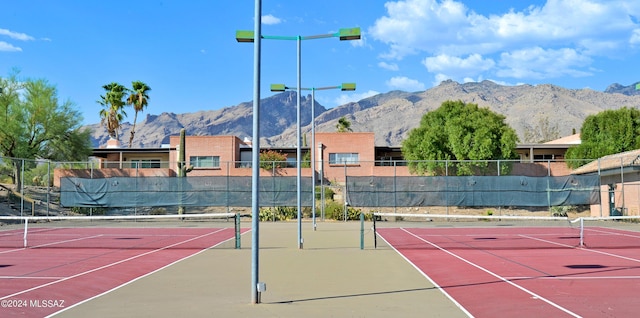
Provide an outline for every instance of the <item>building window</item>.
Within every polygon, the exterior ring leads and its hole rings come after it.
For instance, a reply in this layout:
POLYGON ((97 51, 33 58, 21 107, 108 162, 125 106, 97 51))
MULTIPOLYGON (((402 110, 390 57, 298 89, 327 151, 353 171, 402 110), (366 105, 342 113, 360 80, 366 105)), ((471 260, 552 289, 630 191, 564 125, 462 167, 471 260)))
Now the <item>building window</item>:
POLYGON ((534 155, 534 160, 555 160, 554 155, 550 154, 546 154, 542 155, 534 155))
POLYGON ((131 168, 161 168, 161 163, 159 159, 134 159, 130 161, 131 163, 131 168))
POLYGON ((286 160, 286 167, 289 168, 296 168, 297 166, 297 159, 295 158, 291 158, 287 157, 286 160))
POLYGON ((220 166, 220 157, 218 156, 191 156, 190 159, 190 165, 195 168, 219 168, 220 166))
POLYGON ((358 164, 359 162, 359 154, 357 153, 330 153, 329 156, 329 164, 358 164))

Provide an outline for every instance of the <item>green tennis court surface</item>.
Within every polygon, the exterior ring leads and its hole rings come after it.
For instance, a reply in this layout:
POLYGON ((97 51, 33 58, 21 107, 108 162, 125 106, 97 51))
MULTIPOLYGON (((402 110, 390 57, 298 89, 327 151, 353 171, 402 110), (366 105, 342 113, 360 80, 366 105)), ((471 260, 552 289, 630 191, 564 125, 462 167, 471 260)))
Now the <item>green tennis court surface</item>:
MULTIPOLYGON (((389 247, 380 244, 374 251, 371 229, 366 229, 364 250, 360 250, 360 222, 320 222, 315 232, 311 223, 304 221, 303 226, 304 250, 297 249, 297 227, 296 222, 260 223, 260 281, 265 282, 268 288, 261 296, 262 303, 251 305, 251 231, 242 236, 242 250, 225 247, 209 250, 73 308, 61 313, 59 317, 294 317, 403 317, 416 316, 447 317, 465 317, 466 315, 408 263, 389 247)), ((243 228, 250 227, 250 222, 243 222, 243 228)))

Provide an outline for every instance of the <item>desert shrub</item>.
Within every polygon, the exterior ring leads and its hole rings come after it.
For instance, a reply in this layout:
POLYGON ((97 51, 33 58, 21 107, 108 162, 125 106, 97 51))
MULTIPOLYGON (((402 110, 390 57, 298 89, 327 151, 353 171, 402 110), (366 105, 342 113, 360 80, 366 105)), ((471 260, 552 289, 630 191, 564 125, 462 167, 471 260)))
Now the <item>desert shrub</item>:
MULTIPOLYGON (((325 211, 325 216, 327 219, 340 220, 340 221, 345 220, 345 208, 344 204, 335 201, 331 201, 326 204, 325 211)), ((351 207, 347 207, 346 216, 346 220, 360 220, 360 214, 362 213, 362 209, 351 207)), ((370 213, 365 213, 365 220, 371 220, 372 217, 370 213)))
POLYGON ((347 210, 347 220, 360 220, 360 216, 362 212, 362 210, 358 208, 350 207, 348 207, 347 210))
POLYGON ((567 217, 569 212, 575 211, 577 207, 571 206, 555 206, 551 207, 551 212, 552 216, 557 217, 567 217))
POLYGON ((152 215, 165 215, 167 214, 167 210, 164 208, 154 208, 150 210, 149 214, 152 215))
MULTIPOLYGON (((46 186, 48 180, 51 187, 53 184, 53 177, 49 175, 49 168, 47 164, 40 164, 29 170, 25 171, 24 176, 25 185, 30 186, 46 186)), ((51 169, 51 173, 52 175, 53 166, 51 169)))
POLYGON ((106 210, 105 208, 97 207, 92 208, 86 207, 72 207, 71 210, 74 213, 85 215, 104 215, 106 214, 106 210))
POLYGON ((320 186, 316 187, 316 193, 315 191, 316 199, 318 200, 322 199, 322 188, 324 188, 324 194, 325 200, 333 200, 333 197, 335 193, 331 188, 326 186, 325 187, 321 187, 320 186))
POLYGON ((338 202, 332 201, 328 201, 325 206, 325 218, 328 219, 339 220, 343 220, 344 218, 344 205, 338 202))
POLYGON ((260 221, 284 221, 298 218, 297 217, 297 209, 294 207, 269 207, 267 208, 260 208, 259 215, 260 221))
POLYGON ((261 208, 259 211, 259 220, 262 221, 279 221, 279 219, 276 219, 276 217, 273 209, 271 208, 261 208))

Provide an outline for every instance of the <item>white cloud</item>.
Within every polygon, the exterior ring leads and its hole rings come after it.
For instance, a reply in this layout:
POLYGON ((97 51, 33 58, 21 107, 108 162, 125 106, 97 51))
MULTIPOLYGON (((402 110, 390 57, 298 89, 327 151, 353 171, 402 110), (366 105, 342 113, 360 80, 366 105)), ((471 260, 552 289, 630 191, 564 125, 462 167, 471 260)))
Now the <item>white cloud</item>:
POLYGON ((484 59, 480 54, 471 54, 466 58, 462 58, 441 54, 437 56, 425 58, 423 64, 429 72, 444 72, 458 74, 462 75, 467 74, 478 74, 484 71, 486 71, 494 67, 495 63, 492 59, 484 59))
POLYGON ((514 84, 515 83, 513 83, 502 81, 490 79, 486 79, 488 80, 495 83, 499 85, 506 86, 513 86, 526 85, 526 83, 519 82, 514 84))
POLYGON ((591 75, 591 73, 577 70, 579 68, 588 65, 592 62, 591 58, 582 54, 574 49, 567 48, 555 50, 551 49, 546 50, 539 47, 532 48, 503 53, 499 62, 500 69, 497 73, 498 76, 517 78, 532 78, 536 79, 553 78, 567 75, 575 77, 579 77, 591 75))
POLYGON ((491 25, 496 35, 501 38, 517 41, 522 38, 527 41, 536 40, 545 42, 571 40, 582 38, 605 38, 611 36, 621 38, 616 33, 634 26, 629 17, 627 1, 597 0, 548 0, 544 6, 540 7, 531 6, 526 12, 510 12, 500 16, 492 16, 485 21, 491 25))
POLYGON ((367 46, 366 41, 364 37, 360 37, 362 38, 358 40, 352 40, 348 41, 351 46, 354 47, 363 47, 367 46))
POLYGON ((629 40, 629 43, 632 45, 639 45, 640 43, 640 29, 635 29, 632 34, 629 40))
POLYGON ((379 67, 384 69, 394 71, 398 71, 399 69, 398 65, 395 63, 388 63, 381 61, 383 62, 379 62, 378 65, 379 67))
POLYGON ((486 79, 481 75, 476 78, 467 77, 463 78, 463 83, 468 83, 472 82, 473 83, 481 82, 486 79))
POLYGON ((454 1, 446 0, 441 3, 434 0, 406 0, 408 1, 387 2, 385 6, 389 15, 378 19, 368 31, 375 39, 387 44, 390 48, 389 52, 382 56, 392 59, 401 59, 405 56, 420 51, 430 51, 434 44, 445 42, 449 39, 455 38, 456 29, 465 24, 466 18, 466 9, 463 4, 454 1))
POLYGON ((335 102, 336 105, 343 105, 352 102, 356 102, 369 97, 380 94, 379 92, 371 90, 369 90, 369 91, 361 93, 340 94, 340 96, 336 98, 334 102, 335 102))
POLYGON ((418 81, 419 80, 412 79, 405 77, 393 77, 387 81, 386 80, 386 85, 392 89, 396 89, 410 92, 415 91, 422 91, 426 89, 425 84, 418 81))
POLYGON ((404 55, 416 52, 444 53, 452 54, 451 49, 460 50, 454 54, 464 54, 494 52, 502 48, 516 48, 525 43, 535 42, 539 45, 557 45, 561 43, 574 42, 584 39, 590 39, 594 42, 601 41, 625 41, 629 39, 623 35, 638 27, 630 17, 633 13, 628 1, 614 0, 550 0, 542 7, 531 6, 523 12, 510 11, 501 15, 482 16, 472 11, 461 2, 452 0, 437 1, 433 0, 408 0, 386 3, 387 15, 377 20, 369 31, 373 38, 389 45, 390 49, 387 56, 401 59, 404 55))
POLYGON ((387 51, 378 57, 385 60, 401 60, 408 55, 423 54, 430 56, 423 59, 423 64, 436 76, 436 80, 452 76, 459 79, 476 77, 481 73, 506 77, 523 78, 530 76, 539 79, 561 76, 588 76, 595 57, 615 57, 624 54, 631 48, 637 48, 640 43, 640 32, 638 20, 640 13, 640 3, 633 0, 548 0, 539 6, 532 5, 521 11, 512 10, 487 16, 478 14, 459 0, 404 0, 385 3, 386 15, 378 19, 367 31, 372 38, 387 45, 387 51), (536 57, 529 54, 542 54, 536 57))
POLYGON ((9 37, 16 40, 27 41, 34 40, 34 38, 24 33, 20 33, 11 31, 7 29, 0 29, 0 35, 8 36, 9 37))
POLYGON ((1 41, 0 42, 0 51, 11 52, 19 52, 23 50, 20 47, 16 47, 8 43, 1 41))
POLYGON ((262 23, 268 25, 273 25, 281 23, 283 21, 280 19, 270 14, 268 15, 263 15, 261 19, 262 23))
POLYGON ((435 79, 433 83, 433 86, 437 86, 438 85, 442 82, 446 80, 448 80, 452 78, 444 74, 440 73, 435 75, 435 79))

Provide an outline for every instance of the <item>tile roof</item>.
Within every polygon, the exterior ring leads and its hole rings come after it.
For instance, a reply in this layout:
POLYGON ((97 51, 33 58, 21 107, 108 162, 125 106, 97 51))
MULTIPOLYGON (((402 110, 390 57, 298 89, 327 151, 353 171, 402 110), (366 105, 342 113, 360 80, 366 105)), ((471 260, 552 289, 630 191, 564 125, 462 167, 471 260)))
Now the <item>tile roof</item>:
POLYGON ((543 143, 544 144, 580 144, 581 142, 580 134, 574 134, 572 135, 563 137, 558 139, 543 143))
POLYGON ((616 154, 609 155, 593 161, 574 170, 572 174, 583 174, 606 170, 614 169, 623 167, 640 166, 640 149, 638 149, 629 151, 616 154))

